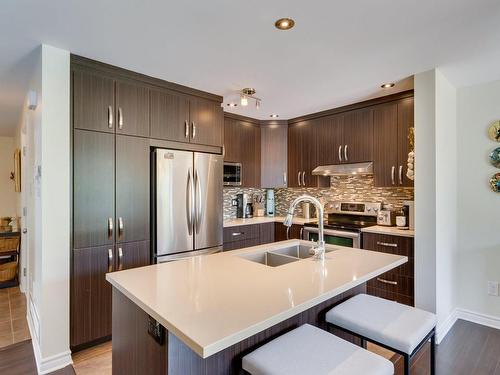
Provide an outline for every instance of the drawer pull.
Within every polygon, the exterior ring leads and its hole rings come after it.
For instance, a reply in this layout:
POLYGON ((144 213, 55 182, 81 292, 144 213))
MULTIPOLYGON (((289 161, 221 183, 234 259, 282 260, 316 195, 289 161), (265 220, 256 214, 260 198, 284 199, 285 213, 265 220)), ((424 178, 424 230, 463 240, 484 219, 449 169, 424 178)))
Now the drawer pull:
POLYGON ((244 232, 234 232, 230 235, 235 236, 239 236, 244 234, 244 232))
POLYGON ((381 283, 393 285, 398 285, 398 282, 396 281, 387 280, 382 278, 377 278, 377 281, 381 282, 381 283))
POLYGON ((377 241, 377 245, 388 247, 392 247, 396 248, 399 246, 395 243, 390 243, 377 241))

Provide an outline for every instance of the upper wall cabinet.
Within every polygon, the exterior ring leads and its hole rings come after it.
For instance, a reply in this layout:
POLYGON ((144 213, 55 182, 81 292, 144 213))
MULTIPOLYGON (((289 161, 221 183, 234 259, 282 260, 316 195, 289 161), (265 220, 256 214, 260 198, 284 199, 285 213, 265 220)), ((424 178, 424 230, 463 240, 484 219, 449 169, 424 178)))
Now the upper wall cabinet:
POLYGON ((73 73, 73 106, 74 128, 147 137, 149 136, 149 88, 133 80, 116 80, 97 72, 75 69, 73 73))
POLYGON ((191 97, 190 102, 191 142, 197 144, 222 147, 223 143, 224 121, 224 114, 220 103, 211 101, 205 99, 191 97))
POLYGON ((268 123, 261 123, 261 187, 266 188, 280 188, 287 187, 287 122, 278 124, 268 123))
POLYGON ((101 74, 82 70, 73 70, 73 120, 74 128, 91 130, 115 133, 114 88, 114 80, 101 74))
POLYGON ((347 112, 326 117, 319 119, 318 136, 318 161, 319 165, 323 165, 372 161, 373 157, 373 109, 366 108, 347 112))
POLYGON ((413 186, 413 182, 406 177, 407 169, 407 161, 409 149, 409 129, 414 125, 414 117, 413 98, 410 97, 374 107, 374 174, 375 186, 382 187, 409 187, 413 186))
POLYGON ((149 88, 132 81, 119 80, 115 82, 116 92, 116 133, 123 134, 147 137, 149 136, 149 99, 149 88))
POLYGON ((238 162, 242 164, 242 187, 261 187, 261 182, 260 178, 261 174, 261 136, 259 124, 241 119, 225 116, 224 121, 224 160, 231 162, 238 162))

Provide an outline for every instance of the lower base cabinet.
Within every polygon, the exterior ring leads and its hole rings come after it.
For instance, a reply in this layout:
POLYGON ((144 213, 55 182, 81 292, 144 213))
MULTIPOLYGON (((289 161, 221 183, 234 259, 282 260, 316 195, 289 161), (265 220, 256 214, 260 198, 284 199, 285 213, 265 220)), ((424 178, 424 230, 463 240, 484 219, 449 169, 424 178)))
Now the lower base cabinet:
POLYGON ((280 222, 276 222, 275 225, 275 242, 282 241, 289 239, 304 239, 302 238, 303 230, 303 225, 293 224, 292 225, 289 230, 288 229, 284 224, 280 222))
POLYGON ((112 322, 112 303, 111 286, 105 279, 106 273, 143 266, 150 264, 150 241, 143 241, 73 250, 73 266, 71 288, 71 319, 70 344, 72 349, 76 349, 111 337, 112 322))
POLYGON ((407 237, 367 233, 363 233, 363 249, 404 256, 408 257, 408 262, 367 282, 367 293, 376 296, 394 301, 414 307, 414 238, 407 237))

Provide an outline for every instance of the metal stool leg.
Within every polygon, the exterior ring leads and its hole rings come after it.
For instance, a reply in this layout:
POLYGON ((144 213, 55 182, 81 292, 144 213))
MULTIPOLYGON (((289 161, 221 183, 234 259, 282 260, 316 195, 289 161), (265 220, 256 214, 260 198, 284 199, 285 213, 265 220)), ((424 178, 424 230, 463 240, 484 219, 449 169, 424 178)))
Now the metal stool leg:
POLYGON ((404 375, 409 375, 410 373, 410 356, 406 354, 403 355, 404 363, 404 375))
POLYGON ((436 346, 435 337, 435 333, 434 333, 431 338, 430 363, 430 374, 433 375, 435 374, 435 356, 436 346))

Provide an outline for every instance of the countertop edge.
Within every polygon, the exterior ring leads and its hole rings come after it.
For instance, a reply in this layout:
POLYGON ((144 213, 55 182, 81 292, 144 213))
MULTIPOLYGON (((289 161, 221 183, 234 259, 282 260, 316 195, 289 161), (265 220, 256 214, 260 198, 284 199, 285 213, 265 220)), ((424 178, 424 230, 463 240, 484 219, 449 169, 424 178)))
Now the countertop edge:
MULTIPOLYGON (((255 225, 269 223, 283 222, 285 218, 281 216, 276 216, 272 217, 266 216, 261 217, 257 217, 245 219, 228 219, 223 222, 223 227, 227 228, 245 225, 255 225)), ((294 217, 292 223, 298 225, 303 225, 308 223, 317 222, 318 218, 308 218, 310 219, 294 217)))
POLYGON ((208 345, 204 347, 198 344, 172 324, 167 321, 148 306, 143 303, 131 293, 124 288, 112 278, 108 278, 108 274, 106 274, 106 280, 114 287, 161 324, 168 330, 181 340, 197 354, 204 359, 225 349, 239 342, 279 323, 304 311, 338 295, 390 270, 403 264, 409 260, 406 256, 401 258, 362 277, 347 283, 335 289, 323 294, 304 303, 282 312, 263 321, 216 342, 208 345))
POLYGON ((388 227, 376 225, 377 226, 366 227, 361 229, 362 234, 363 233, 369 233, 378 234, 391 235, 403 237, 414 238, 415 236, 415 232, 416 231, 407 229, 408 230, 400 229, 396 228, 398 227, 388 227))

